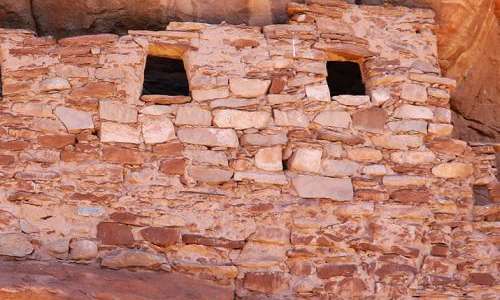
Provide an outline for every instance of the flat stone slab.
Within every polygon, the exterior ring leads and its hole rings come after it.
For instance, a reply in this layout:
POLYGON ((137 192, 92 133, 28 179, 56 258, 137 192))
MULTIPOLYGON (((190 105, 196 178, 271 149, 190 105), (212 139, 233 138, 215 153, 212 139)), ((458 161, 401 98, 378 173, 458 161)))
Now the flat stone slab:
POLYGON ((125 270, 110 270, 97 268, 92 266, 72 265, 56 263, 30 262, 0 262, 0 299, 14 299, 23 300, 32 299, 65 300, 69 299, 76 300, 92 299, 88 295, 101 295, 102 299, 110 297, 123 300, 136 300, 140 299, 157 300, 171 299, 186 300, 208 300, 217 299, 226 300, 233 299, 233 290, 227 287, 217 286, 207 281, 196 279, 176 273, 156 272, 133 272, 125 270))

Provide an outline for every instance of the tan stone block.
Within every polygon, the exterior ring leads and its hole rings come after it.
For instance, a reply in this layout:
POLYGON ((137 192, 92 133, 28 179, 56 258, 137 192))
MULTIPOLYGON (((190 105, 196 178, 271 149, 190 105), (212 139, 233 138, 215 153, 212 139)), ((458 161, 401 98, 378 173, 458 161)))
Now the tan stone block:
POLYGON ((424 106, 420 106, 405 104, 403 104, 395 110, 394 115, 395 117, 403 119, 417 119, 432 120, 434 116, 433 111, 429 108, 424 106))
POLYGON ((268 171, 279 171, 283 170, 282 155, 282 146, 274 146, 276 147, 263 148, 258 150, 255 156, 255 164, 257 168, 268 171))
POLYGON ((271 120, 271 113, 264 111, 249 111, 226 109, 228 110, 216 110, 214 113, 214 124, 219 127, 228 128, 234 128, 239 130, 243 129, 254 128, 258 129, 267 127, 271 120))
POLYGON ((441 164, 433 168, 432 172, 435 176, 443 178, 466 178, 472 176, 474 169, 472 165, 465 163, 454 162, 448 163, 441 164))
POLYGON ((355 175, 358 171, 360 167, 358 163, 348 160, 336 160, 326 159, 328 160, 323 160, 321 168, 321 174, 325 176, 334 177, 342 177, 351 176, 355 175))
POLYGON ((420 147, 423 143, 423 137, 420 135, 398 135, 384 134, 386 135, 372 137, 372 141, 376 146, 388 149, 401 150, 407 150, 410 148, 416 148, 420 147))
POLYGON ((431 134, 435 136, 442 137, 450 136, 452 134, 454 126, 450 124, 440 124, 430 123, 428 127, 429 134, 431 134))
POLYGON ((177 134, 179 139, 184 143, 203 145, 218 147, 226 147, 235 148, 239 146, 238 137, 236 133, 233 129, 202 128, 179 128, 177 134))
POLYGON ((425 86, 418 84, 410 83, 406 83, 402 85, 401 98, 408 101, 424 103, 427 101, 427 89, 425 86))
POLYGON ((165 115, 161 116, 149 116, 142 119, 142 132, 145 144, 158 144, 166 142, 172 140, 176 138, 175 129, 173 124, 169 117, 165 115))
POLYGON ((391 153, 391 160, 396 163, 401 164, 406 164, 415 165, 431 163, 435 161, 436 157, 434 153, 430 151, 399 151, 391 153))
POLYGON ((231 78, 229 82, 230 89, 233 94, 238 97, 247 98, 254 98, 265 95, 272 81, 268 80, 254 79, 240 78, 231 78))
POLYGON ((299 148, 294 151, 292 156, 288 162, 288 168, 295 171, 306 172, 318 173, 321 168, 321 160, 323 152, 321 149, 303 148, 299 148))
POLYGON ((86 129, 93 129, 94 125, 92 115, 88 112, 83 111, 65 107, 60 106, 55 109, 55 114, 58 118, 70 132, 75 131, 86 129))
POLYGON ((71 88, 71 86, 67 80, 62 78, 48 78, 50 79, 46 79, 41 82, 40 83, 40 91, 45 92, 49 92, 66 90, 71 88))
POLYGON ((308 127, 309 123, 309 119, 303 112, 296 110, 283 111, 274 109, 273 112, 274 116, 275 124, 279 126, 296 127, 308 127))
POLYGON ((212 167, 198 166, 190 166, 188 169, 188 173, 191 177, 197 181, 212 183, 216 184, 221 183, 228 181, 232 178, 233 174, 233 170, 225 170, 217 168, 212 167))
POLYGON ((237 171, 234 175, 234 181, 252 181, 258 183, 267 184, 284 185, 288 184, 287 178, 283 172, 267 172, 245 171, 237 171))
POLYGON ((101 120, 115 121, 121 123, 133 123, 137 122, 137 110, 133 107, 119 101, 101 100, 99 103, 99 113, 101 120))
POLYGON ((101 261, 101 266, 113 269, 129 268, 138 267, 146 268, 151 269, 159 269, 161 265, 167 262, 164 256, 154 253, 147 252, 140 250, 132 249, 134 250, 124 249, 114 251, 110 252, 103 257, 101 261))
POLYGON ((325 198, 342 201, 349 201, 353 199, 353 187, 350 179, 345 179, 333 178, 318 176, 300 175, 292 176, 292 183, 299 196, 303 198, 325 198))
POLYGON ((194 163, 201 164, 208 164, 220 166, 224 167, 228 167, 228 158, 225 152, 220 151, 200 150, 194 150, 184 150, 184 155, 194 163))
POLYGON ((352 116, 352 123, 354 128, 365 131, 375 133, 379 133, 383 132, 388 118, 387 112, 384 109, 376 107, 371 108, 355 112, 352 116))
POLYGON ((48 104, 38 103, 34 102, 31 102, 27 103, 14 103, 12 107, 12 111, 16 114, 21 115, 41 117, 51 118, 55 115, 52 112, 52 107, 48 104))
POLYGON ((205 89, 196 89, 191 91, 193 100, 200 102, 217 99, 225 98, 229 97, 229 89, 226 87, 219 87, 221 88, 205 89))
POLYGON ((321 101, 330 102, 331 100, 330 95, 330 91, 328 85, 324 84, 322 85, 309 85, 305 87, 306 93, 307 96, 309 100, 316 101, 321 101))
POLYGON ((322 111, 315 117, 314 122, 327 127, 349 128, 349 127, 351 123, 351 117, 349 113, 344 111, 322 111))
POLYGON ((91 260, 97 257, 98 253, 98 248, 96 243, 90 240, 87 240, 84 239, 80 240, 75 240, 71 241, 70 246, 69 244, 70 250, 69 255, 71 259, 76 260, 91 260))
POLYGON ((430 181, 425 177, 418 176, 404 175, 388 175, 383 177, 383 184, 389 186, 420 186, 424 185, 430 181))
POLYGON ((111 142, 122 143, 141 144, 141 132, 139 128, 132 127, 128 125, 108 122, 101 122, 100 138, 102 143, 111 142))
POLYGON ((364 96, 344 95, 338 95, 340 96, 336 96, 332 97, 333 100, 343 105, 350 106, 358 106, 368 104, 370 103, 370 97, 368 96, 364 96))
POLYGON ((426 121, 422 120, 402 120, 400 121, 396 121, 390 122, 387 124, 391 131, 395 133, 409 133, 413 132, 422 133, 426 134, 427 132, 428 123, 426 121))
POLYGON ((267 147, 277 145, 285 145, 288 140, 286 133, 280 132, 276 134, 246 134, 241 137, 241 143, 244 145, 262 146, 267 147))
POLYGON ((193 125, 206 126, 210 126, 212 122, 212 116, 210 111, 203 109, 198 106, 188 105, 190 106, 182 106, 177 110, 176 117, 174 123, 177 125, 193 125))
POLYGON ((4 256, 17 257, 21 258, 26 256, 32 253, 34 249, 27 235, 20 233, 2 233, 0 236, 0 255, 4 256))
POLYGON ((347 151, 347 155, 349 159, 360 162, 370 163, 374 163, 378 162, 383 159, 382 152, 380 151, 375 149, 369 148, 363 147, 365 148, 353 148, 347 151))

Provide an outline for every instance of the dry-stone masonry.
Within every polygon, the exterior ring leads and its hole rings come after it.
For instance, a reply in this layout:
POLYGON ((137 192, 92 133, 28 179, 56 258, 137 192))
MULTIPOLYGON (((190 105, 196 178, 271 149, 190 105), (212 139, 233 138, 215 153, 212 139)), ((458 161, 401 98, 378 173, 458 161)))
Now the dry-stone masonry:
POLYGON ((232 288, 239 299, 327 299, 389 299, 419 297, 426 299, 493 299, 498 292, 498 225, 500 188, 495 177, 495 145, 471 145, 451 138, 449 96, 456 83, 439 75, 433 11, 389 6, 360 6, 333 0, 310 0, 305 4, 289 4, 290 24, 257 27, 171 22, 164 31, 133 31, 122 37, 107 34, 66 38, 58 41, 21 30, 0 30, 3 97, 0 102, 0 256, 19 259, 52 260, 99 265, 111 269, 131 268, 184 273, 232 288), (191 96, 159 95, 141 96, 147 55, 182 59, 189 79, 191 96), (360 64, 367 92, 365 96, 344 95, 332 97, 327 84, 326 61, 353 61, 360 64), (480 197, 481 187, 488 196, 480 197))

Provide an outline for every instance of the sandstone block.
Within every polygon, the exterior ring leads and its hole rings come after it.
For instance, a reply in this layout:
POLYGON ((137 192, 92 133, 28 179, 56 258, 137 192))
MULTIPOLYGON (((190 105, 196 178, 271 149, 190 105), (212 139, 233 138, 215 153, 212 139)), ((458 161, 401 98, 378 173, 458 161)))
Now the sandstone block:
POLYGON ((97 225, 97 237, 103 244, 107 245, 128 246, 132 246, 135 241, 130 228, 126 225, 110 222, 102 222, 97 225))
POLYGON ((447 163, 441 164, 433 168, 432 172, 435 176, 443 178, 466 178, 472 175, 474 170, 473 166, 470 164, 455 162, 447 163))
POLYGON ((59 91, 66 90, 71 88, 71 86, 67 80, 62 78, 48 78, 50 79, 46 79, 41 82, 40 83, 40 91, 45 92, 59 91))
POLYGON ((43 135, 38 137, 38 142, 42 147, 47 148, 54 148, 58 149, 63 148, 66 146, 74 144, 76 140, 74 135, 43 135))
POLYGON ((381 88, 377 88, 371 92, 371 99, 374 105, 378 105, 377 106, 382 104, 389 100, 391 96, 389 88, 383 88, 379 87, 381 88))
POLYGON ((397 133, 409 133, 414 132, 427 134, 427 128, 428 124, 426 121, 422 120, 400 120, 402 121, 398 121, 390 122, 389 121, 388 126, 392 132, 397 133))
POLYGON ((384 134, 386 135, 372 137, 372 141, 376 146, 388 149, 401 150, 407 150, 410 148, 416 148, 420 147, 423 143, 423 137, 419 135, 398 135, 384 134))
POLYGON ((351 176, 355 175, 358 171, 361 166, 357 163, 349 160, 337 160, 327 159, 322 162, 321 169, 321 174, 325 176, 334 177, 342 177, 351 176))
POLYGON ((288 281, 285 276, 285 273, 281 272, 246 272, 243 281, 243 288, 253 291, 270 294, 275 293, 279 293, 280 291, 284 291, 288 289, 288 281))
POLYGON ((142 128, 142 132, 145 144, 158 144, 166 142, 175 139, 176 137, 174 126, 172 122, 168 116, 149 116, 143 120, 142 128))
POLYGON ((432 195, 429 190, 428 190, 424 188, 421 188, 417 189, 401 189, 391 193, 390 198, 396 202, 405 203, 429 203, 432 199, 432 195))
POLYGON ((238 97, 249 98, 253 98, 265 95, 266 94, 271 82, 270 80, 251 79, 243 78, 231 78, 229 83, 231 92, 238 97))
POLYGON ((200 102, 206 101, 209 100, 220 99, 229 97, 229 89, 226 87, 219 87, 221 88, 192 90, 192 96, 193 100, 200 102))
POLYGON ((137 122, 137 110, 134 108, 124 103, 118 101, 102 100, 99 103, 99 112, 101 120, 113 121, 121 123, 133 123, 137 122))
POLYGON ((357 269, 355 265, 350 265, 344 264, 346 265, 338 264, 325 264, 317 267, 317 274, 320 279, 328 279, 332 277, 340 276, 347 277, 352 277, 356 271, 357 269))
POLYGON ((283 111, 274 109, 273 112, 274 116, 275 124, 279 126, 300 127, 308 127, 309 123, 309 118, 302 112, 297 110, 283 111))
POLYGON ((34 249, 30 241, 27 236, 21 233, 2 233, 0 236, 0 255, 3 256, 20 257, 18 258, 24 257, 32 253, 34 249))
POLYGON ((440 99, 446 99, 446 100, 450 99, 450 93, 446 90, 441 89, 437 88, 428 88, 427 91, 429 96, 440 99))
POLYGON ((70 258, 74 260, 91 260, 97 257, 98 253, 98 248, 96 243, 90 240, 73 240, 70 244, 70 258))
POLYGON ((20 153, 19 157, 21 161, 30 161, 46 163, 54 163, 59 161, 60 159, 60 152, 55 150, 44 149, 42 150, 25 150, 24 152, 20 153))
POLYGON ((428 179, 424 177, 419 176, 403 175, 388 175, 383 177, 383 184, 389 186, 421 186, 425 185, 428 181, 428 179))
POLYGON ((315 117, 314 122, 324 126, 343 128, 349 128, 349 127, 351 123, 351 117, 349 113, 348 112, 340 111, 322 111, 315 117))
POLYGON ((144 158, 141 152, 131 149, 124 148, 113 146, 104 147, 102 156, 103 160, 114 163, 139 165, 144 162, 144 158))
POLYGON ((384 109, 376 107, 371 108, 360 111, 355 112, 352 116, 352 123, 354 128, 365 131, 375 133, 379 133, 383 132, 388 118, 387 112, 384 109))
POLYGON ((52 108, 49 104, 31 102, 29 103, 14 103, 12 106, 12 111, 17 114, 22 115, 30 116, 43 117, 49 118, 53 117, 52 108))
POLYGON ((207 164, 225 167, 228 167, 228 158, 225 152, 220 151, 200 150, 184 150, 184 155, 194 163, 207 164))
POLYGON ((310 85, 305 87, 306 93, 307 96, 309 100, 316 101, 321 101, 330 102, 331 100, 330 91, 328 85, 324 84, 325 85, 316 85, 312 86, 310 85))
POLYGON ((15 157, 11 155, 0 155, 0 166, 5 166, 13 164, 15 161, 15 157))
POLYGON ((159 169, 160 171, 161 172, 167 175, 184 175, 187 164, 186 160, 181 158, 175 159, 176 158, 172 159, 168 159, 161 161, 159 169))
POLYGON ((402 85, 401 89, 401 98, 408 101, 424 103, 427 101, 427 89, 425 86, 418 84, 410 83, 406 83, 402 85))
POLYGON ((396 163, 401 164, 417 165, 421 164, 432 163, 436 158, 435 154, 430 151, 399 151, 391 153, 391 160, 396 163))
POLYGON ((177 125, 188 125, 209 126, 212 124, 212 116, 210 111, 203 109, 198 106, 181 106, 177 111, 176 117, 174 123, 177 125))
POLYGON ((100 135, 101 141, 105 143, 108 142, 124 143, 139 144, 141 143, 140 132, 140 128, 136 128, 128 125, 108 122, 102 122, 101 125, 100 135))
POLYGON ((350 106, 358 106, 370 103, 370 97, 368 96, 364 96, 344 95, 339 95, 341 96, 336 96, 332 97, 333 100, 343 105, 350 106))
POLYGON ((101 266, 113 269, 136 267, 152 269, 158 269, 161 265, 166 263, 166 258, 160 255, 142 251, 140 250, 118 250, 110 253, 102 258, 101 266))
POLYGON ((466 150, 468 146, 466 142, 459 140, 448 138, 437 138, 426 144, 432 151, 446 154, 457 155, 463 155, 466 150))
POLYGON ((233 174, 233 170, 226 170, 212 167, 198 166, 192 166, 188 168, 188 173, 191 177, 197 181, 216 184, 221 183, 228 181, 232 178, 233 174))
POLYGON ((249 241, 265 243, 277 244, 282 245, 290 245, 290 230, 286 228, 277 227, 264 225, 259 225, 256 230, 254 234, 249 237, 249 241))
POLYGON ((382 176, 387 174, 388 172, 388 170, 385 165, 377 164, 373 165, 369 165, 364 167, 363 166, 362 173, 370 176, 382 176))
POLYGON ((243 180, 253 181, 258 183, 269 184, 284 185, 288 184, 287 177, 282 173, 275 173, 248 171, 237 171, 234 175, 234 180, 237 181, 245 181, 243 180))
POLYGON ((155 245, 163 247, 167 247, 176 244, 180 239, 180 232, 177 228, 155 227, 148 227, 140 231, 141 236, 147 241, 155 245))
POLYGON ((156 153, 163 155, 161 156, 170 157, 179 157, 183 155, 184 145, 178 141, 174 141, 172 142, 161 144, 157 144, 153 146, 153 152, 156 153))
POLYGON ((274 105, 289 103, 295 103, 302 100, 302 98, 305 98, 303 94, 294 95, 296 94, 291 95, 285 94, 271 94, 267 96, 267 97, 269 104, 274 105))
POLYGON ((258 150, 255 156, 255 164, 257 168, 268 171, 279 171, 283 170, 282 157, 282 146, 274 146, 276 147, 263 148, 258 150))
POLYGON ((432 120, 434 116, 432 110, 426 107, 422 106, 411 105, 407 104, 403 104, 395 110, 394 116, 398 118, 405 119, 417 119, 432 120))
POLYGON ((235 148, 239 146, 238 137, 236 133, 233 129, 200 128, 178 128, 178 138, 184 143, 203 145, 218 147, 226 147, 235 148))
POLYGON ((428 130, 429 134, 440 137, 446 137, 451 135, 453 131, 453 125, 449 124, 439 124, 431 123, 430 125, 429 123, 428 130))
POLYGON ((64 124, 68 131, 76 131, 86 129, 93 129, 94 127, 92 116, 89 112, 82 111, 60 106, 56 108, 54 112, 61 122, 64 124))
POLYGON ((319 173, 321 166, 321 160, 323 151, 319 149, 305 148, 297 148, 291 158, 289 159, 288 164, 289 169, 291 170, 303 172, 308 172, 319 173))
POLYGON ((240 254, 234 262, 238 266, 246 267, 251 268, 268 268, 274 266, 276 266, 285 261, 286 257, 286 252, 289 246, 264 243, 248 241, 245 245, 243 249, 240 254))
POLYGON ((287 136, 284 132, 280 132, 276 134, 256 134, 252 133, 250 134, 246 134, 241 137, 241 143, 244 145, 260 146, 267 147, 277 145, 283 145, 287 144, 288 140, 287 136))
POLYGON ((217 127, 241 129, 256 128, 258 129, 267 127, 271 120, 271 113, 263 111, 251 111, 233 110, 230 109, 226 110, 218 110, 214 112, 214 123, 217 127))
POLYGON ((348 201, 353 199, 353 187, 350 179, 341 179, 318 176, 300 175, 292 177, 292 183, 299 196, 303 198, 325 198, 342 201, 348 201))
POLYGON ((433 121, 437 123, 451 123, 452 119, 452 114, 450 109, 438 107, 434 109, 434 117, 433 121))
POLYGON ((430 74, 414 73, 410 73, 410 79, 413 80, 426 83, 436 84, 450 86, 448 87, 455 88, 456 86, 456 80, 439 76, 438 75, 430 74))
POLYGON ((189 244, 202 245, 212 247, 218 247, 232 249, 242 249, 245 244, 245 240, 236 241, 220 238, 207 237, 205 236, 194 234, 182 234, 182 240, 184 244, 191 245, 189 244))
POLYGON ((360 162, 369 163, 375 163, 380 161, 383 157, 381 151, 374 149, 364 147, 366 148, 353 148, 347 151, 347 155, 349 159, 360 162))
POLYGON ((192 100, 190 96, 182 96, 156 95, 143 95, 142 97, 141 95, 141 100, 148 103, 164 105, 179 104, 189 103, 192 100))

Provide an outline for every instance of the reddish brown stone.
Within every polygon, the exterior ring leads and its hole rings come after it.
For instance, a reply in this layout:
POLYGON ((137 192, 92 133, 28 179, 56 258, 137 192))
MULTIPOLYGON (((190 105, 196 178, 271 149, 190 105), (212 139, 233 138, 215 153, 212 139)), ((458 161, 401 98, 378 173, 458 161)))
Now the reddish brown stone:
POLYGON ((436 256, 442 257, 446 257, 448 254, 448 246, 444 245, 433 245, 433 246, 431 249, 431 255, 436 256))
POLYGON ((303 276, 308 276, 312 274, 313 270, 313 265, 311 262, 302 260, 300 261, 292 261, 288 263, 289 268, 292 275, 303 276))
POLYGON ((382 202, 388 200, 389 197, 387 193, 383 191, 374 190, 366 189, 362 189, 364 190, 359 190, 355 191, 355 198, 360 200, 363 201, 369 201, 382 202))
POLYGON ((345 133, 336 132, 328 130, 322 130, 318 132, 318 139, 323 140, 325 140, 333 142, 341 142, 352 146, 360 144, 362 144, 366 141, 364 139, 356 135, 345 133))
POLYGON ((110 215, 111 220, 112 220, 119 223, 130 225, 138 225, 137 221, 139 217, 137 215, 127 212, 115 212, 110 215))
POLYGON ((126 225, 121 224, 117 223, 107 222, 102 222, 97 225, 97 237, 103 244, 107 245, 130 246, 134 245, 134 238, 130 228, 126 225))
POLYGON ((246 289, 259 292, 266 293, 276 293, 283 290, 288 288, 288 283, 282 272, 249 272, 245 274, 243 281, 243 285, 246 289))
POLYGON ((149 227, 141 230, 140 232, 143 238, 147 241, 153 244, 164 247, 175 245, 178 241, 180 237, 180 233, 178 229, 173 228, 155 227, 149 227))
POLYGON ((244 240, 239 241, 235 241, 222 238, 216 238, 208 237, 200 235, 192 234, 183 234, 182 237, 182 241, 186 244, 194 244, 207 246, 214 247, 219 247, 233 249, 242 249, 245 244, 244 240))
POLYGON ((416 258, 418 257, 420 252, 419 249, 409 247, 401 246, 392 246, 390 251, 406 257, 412 258, 416 258))
POLYGON ((365 284, 362 279, 356 278, 344 278, 338 285, 339 290, 341 291, 350 297, 354 296, 359 297, 367 288, 365 284))
POLYGON ((486 273, 471 273, 469 276, 469 282, 480 285, 484 285, 493 286, 495 283, 495 277, 490 274, 486 273))
POLYGON ((429 147, 432 151, 446 154, 459 155, 457 156, 463 155, 467 147, 466 143, 462 141, 448 138, 436 138, 431 141, 427 142, 427 147, 429 147))
POLYGON ((44 135, 38 137, 38 142, 42 147, 49 148, 54 148, 58 149, 63 148, 66 146, 71 145, 75 143, 75 136, 73 135, 44 135))
POLYGON ((400 272, 416 274, 418 270, 414 267, 408 265, 392 263, 385 263, 375 271, 375 273, 379 278, 383 280, 386 276, 389 276, 395 273, 399 273, 400 272))
POLYGON ((67 150, 69 151, 62 151, 61 154, 61 160, 65 162, 78 162, 94 160, 98 160, 98 154, 96 153, 85 153, 81 152, 71 151, 67 150))
POLYGON ((185 171, 186 167, 186 160, 184 159, 170 159, 168 160, 163 160, 160 165, 160 171, 165 174, 170 175, 183 175, 185 171))
POLYGON ((432 198, 432 194, 426 189, 400 189, 402 190, 393 191, 395 192, 391 193, 390 198, 396 202, 405 203, 428 203, 430 202, 432 198))
POLYGON ((106 203, 114 199, 114 196, 110 194, 99 196, 89 193, 73 193, 70 197, 71 200, 80 201, 89 201, 97 203, 106 203))
POLYGON ((357 269, 355 265, 350 265, 328 264, 323 264, 325 265, 318 266, 317 269, 317 274, 319 278, 324 279, 328 279, 332 277, 339 276, 344 276, 349 277, 353 276, 355 271, 357 269))
POLYGON ((10 165, 14 163, 15 159, 15 157, 11 155, 0 155, 0 165, 10 165))
POLYGON ((0 140, 0 149, 4 150, 17 151, 23 150, 29 147, 30 145, 29 143, 24 141, 13 140, 11 141, 5 141, 1 142, 0 140))
POLYGON ((58 41, 59 45, 64 46, 81 46, 90 45, 94 46, 112 43, 118 41, 118 36, 113 34, 99 34, 95 35, 85 35, 73 37, 65 38, 58 41))
POLYGON ((378 133, 383 132, 388 117, 387 113, 384 109, 376 107, 371 108, 356 112, 352 116, 352 124, 354 128, 360 129, 369 132, 378 133))
POLYGON ((113 163, 126 164, 139 165, 143 164, 144 160, 143 155, 139 151, 131 149, 114 146, 108 146, 103 149, 102 157, 104 161, 107 161, 113 163))
POLYGON ((75 89, 71 92, 71 96, 76 97, 104 98, 109 97, 114 95, 115 89, 114 84, 106 82, 92 82, 94 83, 89 83, 83 87, 75 89))
POLYGON ((259 46, 260 44, 260 43, 254 40, 248 39, 237 39, 231 42, 231 46, 232 46, 239 50, 245 48, 254 48, 259 46))
POLYGON ((163 155, 161 156, 174 157, 181 157, 183 154, 184 146, 182 143, 174 142, 172 143, 167 143, 154 145, 153 150, 154 153, 157 153, 163 155))
POLYGON ((282 92, 283 91, 286 84, 286 79, 282 77, 276 77, 272 79, 272 80, 269 92, 271 94, 278 94, 282 92))

